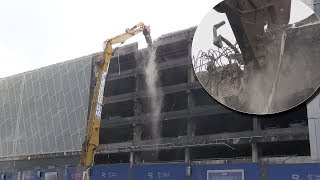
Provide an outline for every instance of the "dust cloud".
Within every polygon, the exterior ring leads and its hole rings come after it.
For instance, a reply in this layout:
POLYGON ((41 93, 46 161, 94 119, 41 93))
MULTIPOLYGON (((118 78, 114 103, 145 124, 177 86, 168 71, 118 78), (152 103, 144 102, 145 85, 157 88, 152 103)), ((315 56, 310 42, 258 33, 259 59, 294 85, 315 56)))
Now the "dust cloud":
POLYGON ((156 49, 154 48, 149 47, 148 50, 148 60, 145 69, 146 81, 148 97, 150 97, 151 120, 151 130, 153 139, 157 139, 160 138, 160 118, 162 103, 162 94, 161 90, 157 87, 159 81, 159 77, 158 72, 156 60, 156 49))

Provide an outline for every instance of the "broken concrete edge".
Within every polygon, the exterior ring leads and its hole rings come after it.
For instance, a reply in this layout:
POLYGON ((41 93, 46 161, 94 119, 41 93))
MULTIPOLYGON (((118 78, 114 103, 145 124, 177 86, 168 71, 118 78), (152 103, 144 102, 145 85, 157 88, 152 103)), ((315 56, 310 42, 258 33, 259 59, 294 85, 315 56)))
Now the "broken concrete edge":
MULTIPOLYGON (((312 163, 311 156, 282 156, 278 157, 262 157, 260 158, 260 162, 262 165, 283 164, 295 164, 308 163, 312 163)), ((218 164, 235 163, 240 163, 247 162, 252 163, 252 157, 243 157, 241 158, 233 159, 229 158, 223 159, 218 159, 198 160, 194 160, 192 163, 196 165, 218 164)))
MULTIPOLYGON (((264 157, 260 158, 260 163, 267 165, 270 164, 283 164, 284 162, 287 164, 295 164, 308 163, 312 163, 311 156, 282 156, 280 157, 264 157)), ((215 164, 235 163, 251 162, 252 161, 251 157, 242 157, 244 158, 240 158, 234 159, 235 158, 218 159, 206 159, 208 160, 200 159, 196 159, 191 162, 191 163, 196 165, 215 164)), ((21 161, 28 160, 28 158, 23 158, 17 157, 13 159, 0 160, 0 162, 17 161, 21 161)), ((165 162, 173 164, 179 162, 177 161, 176 161, 165 162)), ((79 155, 70 155, 67 157, 73 157, 79 155)), ((49 157, 42 157, 42 159, 47 159, 51 157, 49 157)), ((32 158, 29 160, 33 160, 36 158, 32 158)), ((60 157, 62 156, 58 156, 56 157, 60 157)))
POLYGON ((197 28, 197 26, 194 26, 183 30, 177 31, 171 33, 165 34, 161 36, 154 42, 154 46, 159 46, 167 44, 172 44, 170 43, 178 42, 182 40, 192 40, 195 32, 197 28))
POLYGON ((306 18, 298 22, 294 23, 294 27, 299 27, 304 25, 309 24, 319 23, 319 18, 314 12, 313 14, 306 18))
MULTIPOLYGON (((162 46, 167 44, 171 44, 177 42, 185 40, 192 40, 197 26, 195 26, 182 30, 177 31, 162 35, 160 37, 153 41, 153 47, 157 48, 158 46, 162 46)), ((137 48, 135 52, 139 52, 143 54, 147 53, 148 49, 149 48, 145 48, 139 49, 137 48)), ((128 54, 132 52, 127 53, 128 54)), ((130 46, 129 44, 128 46, 130 46)))
MULTIPOLYGON (((178 42, 184 40, 192 40, 194 34, 197 27, 198 26, 194 26, 189 28, 162 35, 157 39, 153 41, 153 46, 156 47, 168 44, 173 44, 171 43, 178 42)), ((147 53, 148 49, 149 48, 145 48, 139 49, 138 47, 138 43, 136 42, 134 43, 119 47, 120 48, 119 50, 124 52, 120 53, 120 56, 128 54, 135 52, 144 54, 147 53)), ((116 55, 115 53, 114 58, 116 55)))
POLYGON ((114 47, 113 49, 113 53, 114 52, 113 58, 118 56, 118 52, 119 54, 119 56, 127 55, 128 54, 138 51, 138 42, 135 42, 133 43, 122 46, 121 45, 117 51, 116 52, 114 47))
POLYGON ((203 135, 190 137, 188 136, 182 136, 170 138, 166 138, 147 140, 140 141, 139 143, 133 143, 132 141, 116 143, 106 144, 100 144, 96 151, 96 154, 110 154, 124 152, 131 152, 152 151, 156 150, 179 149, 190 147, 208 146, 215 145, 228 145, 246 144, 268 142, 278 142, 287 141, 293 137, 300 140, 308 140, 308 126, 300 129, 292 128, 287 128, 280 130, 261 130, 259 131, 255 130, 251 131, 233 132, 217 134, 203 135))

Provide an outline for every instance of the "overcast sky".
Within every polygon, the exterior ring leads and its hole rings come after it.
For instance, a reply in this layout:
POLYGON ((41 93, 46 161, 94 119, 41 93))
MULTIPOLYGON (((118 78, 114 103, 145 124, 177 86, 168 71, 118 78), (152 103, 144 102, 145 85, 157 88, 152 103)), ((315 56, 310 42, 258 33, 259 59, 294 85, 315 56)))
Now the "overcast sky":
MULTIPOLYGON (((159 0, 155 1, 145 0, 67 0, 0 0, 0 78, 64 61, 97 52, 102 50, 102 44, 104 40, 124 32, 125 28, 130 27, 141 21, 146 24, 150 24, 153 38, 154 39, 164 34, 198 25, 205 16, 214 6, 218 4, 221 0, 182 1, 180 0, 159 0)), ((138 41, 141 47, 146 46, 142 34, 130 39, 126 44, 138 41)), ((296 15, 300 15, 299 11, 296 15)))
MULTIPOLYGON (((185 1, 175 0, 158 0, 156 1, 144 0, 79 0, 0 0, 0 78, 64 61, 97 52, 102 50, 102 44, 104 40, 124 32, 125 28, 130 27, 141 21, 151 25, 152 35, 154 39, 163 34, 197 25, 212 7, 218 3, 218 0, 185 1)), ((127 43, 138 41, 144 44, 144 37, 141 35, 130 39, 127 43)))

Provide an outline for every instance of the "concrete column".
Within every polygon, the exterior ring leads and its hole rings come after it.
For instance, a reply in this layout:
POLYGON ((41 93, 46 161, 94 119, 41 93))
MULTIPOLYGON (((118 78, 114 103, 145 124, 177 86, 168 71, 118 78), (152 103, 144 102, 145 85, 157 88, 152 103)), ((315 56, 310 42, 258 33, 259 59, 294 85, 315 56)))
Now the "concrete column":
MULTIPOLYGON (((320 162, 320 125, 319 118, 320 114, 319 101, 319 95, 318 95, 307 104, 308 113, 308 117, 309 137, 310 145, 311 157, 312 161, 319 162, 320 162)), ((316 6, 320 6, 319 1, 315 0, 302 0, 304 3, 314 10, 317 15, 320 16, 320 8, 316 9, 315 10, 316 6)))
POLYGON ((310 100, 307 104, 308 123, 309 131, 309 137, 310 145, 311 157, 312 161, 316 162, 320 162, 320 94, 314 96, 314 98, 310 100))
MULTIPOLYGON (((140 142, 141 141, 142 129, 142 125, 140 124, 134 124, 133 127, 133 143, 135 144, 140 142)), ((139 99, 135 99, 134 104, 134 116, 138 116, 141 115, 141 103, 139 99)), ((137 66, 137 69, 142 68, 144 64, 144 60, 141 54, 140 53, 136 53, 134 57, 135 57, 136 62, 137 66)), ((139 75, 137 74, 136 76, 135 91, 138 92, 141 90, 142 84, 142 80, 141 75, 139 75)), ((141 162, 141 153, 139 152, 132 153, 132 159, 133 163, 137 163, 141 162)), ((130 154, 130 161, 131 159, 131 152, 130 154)))
MULTIPOLYGON (((133 130, 133 140, 134 144, 139 143, 141 141, 142 127, 141 125, 134 125, 133 130)), ((141 162, 141 152, 135 152, 133 156, 134 163, 138 163, 141 162)))
POLYGON ((134 163, 134 152, 130 152, 130 167, 132 167, 134 163))
MULTIPOLYGON (((196 82, 195 81, 195 76, 192 64, 191 66, 188 67, 188 83, 196 82)), ((194 102, 192 94, 190 90, 188 90, 188 109, 192 108, 194 106, 194 102)), ((190 39, 188 46, 189 51, 188 54, 189 61, 192 61, 191 54, 191 48, 192 42, 190 39)))
MULTIPOLYGON (((311 99, 307 104, 308 119, 309 133, 310 148, 311 154, 311 160, 315 162, 320 162, 320 95, 319 93, 311 99)), ((316 11, 315 13, 319 16, 320 14, 319 10, 318 12, 316 11)), ((311 7, 314 9, 314 8, 315 5, 311 7)), ((307 0, 309 1, 311 0, 307 0)))
POLYGON ((185 163, 189 163, 190 161, 190 148, 185 148, 185 163))
MULTIPOLYGON (((258 162, 259 160, 259 154, 258 147, 257 143, 254 142, 250 145, 252 145, 252 162, 258 162)), ((253 118, 253 131, 260 131, 261 129, 261 120, 257 118, 259 117, 255 116, 253 118)))
MULTIPOLYGON (((194 120, 193 122, 191 118, 188 118, 187 131, 187 136, 191 138, 193 136, 195 136, 195 125, 194 120)), ((185 148, 185 161, 186 163, 190 163, 190 148, 186 147, 188 148, 185 148)))
POLYGON ((141 125, 133 125, 134 134, 133 135, 133 141, 136 142, 140 142, 141 141, 142 127, 141 125))
POLYGON ((253 118, 253 129, 254 131, 258 131, 261 130, 261 120, 257 118, 259 117, 255 116, 253 118))
MULTIPOLYGON (((187 136, 190 137, 194 136, 195 134, 195 125, 191 118, 188 118, 187 121, 187 136)), ((193 68, 191 65, 189 68, 188 66, 188 83, 196 81, 195 80, 195 78, 193 68)), ((190 90, 188 90, 188 109, 191 109, 194 105, 194 100, 192 94, 190 90)), ((185 161, 186 163, 190 163, 190 148, 185 148, 185 161)), ((188 53, 188 57, 191 62, 191 48, 192 42, 190 39, 188 46, 189 51, 188 53)))
POLYGON ((252 146, 252 162, 258 162, 259 159, 258 154, 258 150, 257 143, 253 143, 251 144, 252 146))

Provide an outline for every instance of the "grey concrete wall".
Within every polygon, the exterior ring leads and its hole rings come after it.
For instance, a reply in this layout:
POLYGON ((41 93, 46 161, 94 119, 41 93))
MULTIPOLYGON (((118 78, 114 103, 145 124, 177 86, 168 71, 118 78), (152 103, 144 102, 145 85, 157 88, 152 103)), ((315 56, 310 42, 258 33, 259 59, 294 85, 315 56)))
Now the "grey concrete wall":
POLYGON ((320 94, 319 94, 312 99, 310 101, 307 105, 308 116, 309 134, 310 143, 311 159, 314 161, 320 161, 320 94))
POLYGON ((319 17, 320 13, 320 0, 300 0, 303 2, 315 11, 315 12, 319 17))
POLYGON ((312 0, 314 1, 313 4, 313 8, 315 12, 319 17, 320 15, 320 0, 312 0))
POLYGON ((90 56, 88 56, 42 68, 10 77, 0 79, 0 157, 20 156, 27 155, 52 153, 61 152, 68 152, 77 150, 81 150, 82 139, 85 134, 86 122, 88 110, 89 95, 92 61, 90 56))
POLYGON ((303 2, 307 5, 312 8, 313 4, 313 1, 315 0, 300 0, 303 2))
MULTIPOLYGON (((320 161, 320 94, 318 93, 314 98, 310 100, 311 101, 307 104, 308 114, 309 136, 310 141, 310 145, 311 157, 312 161, 316 161, 316 162, 320 161)), ((307 1, 306 4, 309 5, 311 4, 311 6, 314 10, 317 15, 320 16, 320 0, 304 0, 302 1, 307 1)))

